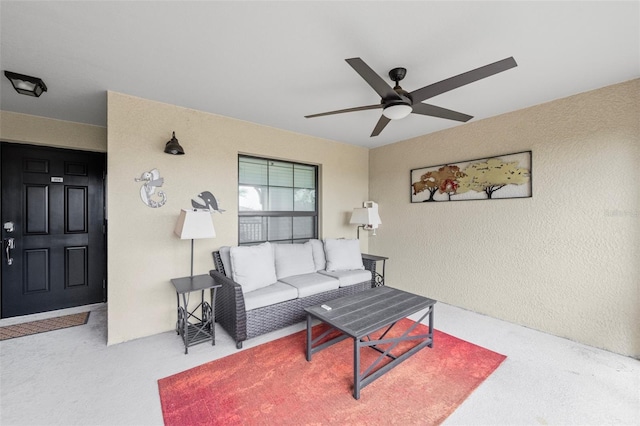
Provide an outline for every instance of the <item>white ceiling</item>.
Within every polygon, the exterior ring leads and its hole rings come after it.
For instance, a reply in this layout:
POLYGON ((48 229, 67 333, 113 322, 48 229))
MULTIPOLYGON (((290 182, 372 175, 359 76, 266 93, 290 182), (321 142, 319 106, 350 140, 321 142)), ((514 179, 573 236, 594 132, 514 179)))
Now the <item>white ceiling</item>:
POLYGON ((378 137, 369 138, 382 110, 365 111, 308 119, 304 115, 377 103, 381 99, 343 59, 360 57, 387 81, 390 68, 405 67, 409 71, 401 86, 410 91, 513 55, 518 67, 430 99, 429 103, 475 116, 474 121, 635 78, 640 77, 640 1, 595 1, 504 2, 496 1, 444 2, 426 1, 278 2, 274 1, 128 2, 0 1, 1 36, 0 69, 41 77, 50 89, 38 99, 17 94, 2 75, 0 89, 0 109, 70 121, 106 126, 106 90, 110 90, 355 145, 374 147, 464 124, 452 121, 413 114, 403 120, 391 122, 378 137))

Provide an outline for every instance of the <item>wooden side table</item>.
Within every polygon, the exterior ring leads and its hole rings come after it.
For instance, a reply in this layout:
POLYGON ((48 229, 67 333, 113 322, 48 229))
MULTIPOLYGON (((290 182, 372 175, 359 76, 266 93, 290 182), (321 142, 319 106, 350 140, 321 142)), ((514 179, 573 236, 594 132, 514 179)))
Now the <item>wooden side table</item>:
POLYGON ((384 286, 385 264, 388 257, 381 256, 368 254, 362 254, 363 262, 369 263, 370 267, 366 269, 371 269, 375 287, 384 286), (376 265, 378 261, 382 261, 382 274, 376 272, 376 265))
POLYGON ((176 333, 182 337, 185 349, 185 354, 188 354, 188 347, 210 340, 213 346, 215 343, 215 302, 217 290, 221 285, 217 285, 211 276, 206 274, 189 277, 175 278, 170 280, 175 288, 177 300, 177 312, 176 333), (188 305, 191 292, 200 292, 200 301, 196 306, 190 309, 188 305), (210 302, 205 300, 205 290, 210 290, 210 302), (201 317, 196 316, 196 311, 201 307, 201 317))

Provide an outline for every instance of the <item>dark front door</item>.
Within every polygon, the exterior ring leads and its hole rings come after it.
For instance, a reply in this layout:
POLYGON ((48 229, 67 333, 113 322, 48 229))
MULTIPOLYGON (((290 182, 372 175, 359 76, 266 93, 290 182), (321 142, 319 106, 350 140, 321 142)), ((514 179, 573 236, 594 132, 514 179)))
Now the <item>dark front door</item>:
POLYGON ((105 154, 18 144, 2 143, 1 150, 2 265, 1 304, 3 318, 77 306, 105 301, 106 289, 106 248, 104 196, 105 154))

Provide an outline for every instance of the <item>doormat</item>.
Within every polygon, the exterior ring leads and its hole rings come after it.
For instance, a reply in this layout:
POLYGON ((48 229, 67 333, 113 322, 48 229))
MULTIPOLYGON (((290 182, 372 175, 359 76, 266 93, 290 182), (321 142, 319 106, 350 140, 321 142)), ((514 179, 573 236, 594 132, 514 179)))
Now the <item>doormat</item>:
POLYGON ((39 320, 18 324, 0 327, 0 341, 20 337, 61 329, 82 325, 87 323, 90 312, 82 312, 84 313, 73 314, 47 319, 39 320))
MULTIPOLYGON (((166 426, 198 425, 323 425, 327 424, 352 425, 396 424, 401 425, 436 425, 441 423, 505 360, 505 356, 439 331, 434 330, 434 348, 424 348, 364 388, 358 401, 353 398, 353 340, 346 339, 313 355, 312 362, 307 362, 305 356, 306 330, 234 354, 168 377, 158 381, 163 418, 166 426)), ((362 349, 363 365, 378 357, 378 352, 362 349)), ((427 327, 420 324, 413 333, 427 333, 427 327)), ((400 329, 404 330, 412 322, 403 318, 400 329)), ((401 331, 392 329, 387 336, 392 337, 401 331)))

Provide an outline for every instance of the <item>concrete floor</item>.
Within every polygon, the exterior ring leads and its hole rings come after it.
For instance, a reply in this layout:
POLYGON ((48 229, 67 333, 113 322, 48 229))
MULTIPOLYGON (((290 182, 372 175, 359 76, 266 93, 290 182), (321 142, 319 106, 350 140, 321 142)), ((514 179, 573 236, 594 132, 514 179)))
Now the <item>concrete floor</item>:
MULTIPOLYGON (((184 355, 180 339, 173 331, 112 346, 106 347, 106 305, 94 305, 58 312, 54 315, 92 310, 87 325, 0 342, 0 424, 4 426, 17 425, 159 425, 163 423, 157 385, 159 379, 236 352, 235 345, 218 325, 216 346, 203 344, 190 348, 189 355, 184 355)), ((507 359, 444 423, 449 425, 476 424, 499 425, 571 424, 575 425, 640 424, 640 361, 614 354, 447 305, 439 302, 436 306, 436 328, 465 340, 506 355, 507 359)), ((302 323, 246 342, 245 349, 302 329, 302 323)), ((0 320, 0 326, 52 316, 48 313, 14 319, 0 320)))

